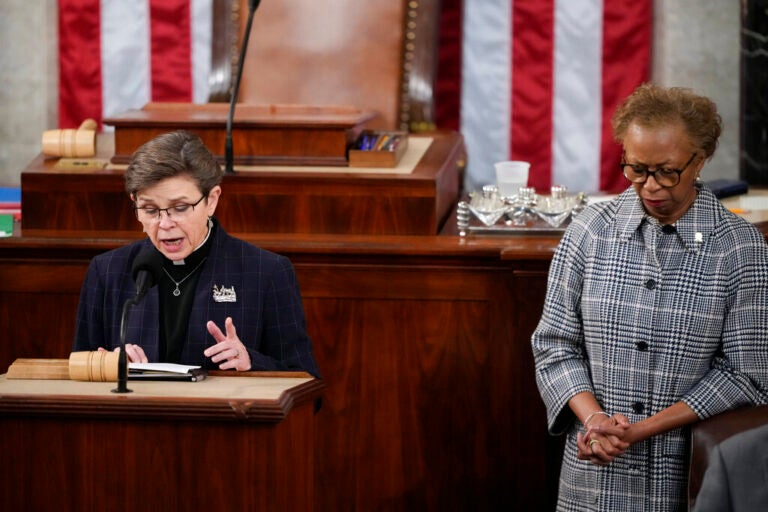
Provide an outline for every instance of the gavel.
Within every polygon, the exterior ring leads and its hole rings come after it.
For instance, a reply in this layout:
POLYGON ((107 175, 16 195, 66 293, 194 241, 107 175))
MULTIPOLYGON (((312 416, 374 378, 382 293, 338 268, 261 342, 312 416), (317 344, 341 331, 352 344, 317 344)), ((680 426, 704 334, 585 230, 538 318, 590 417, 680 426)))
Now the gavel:
POLYGON ((42 151, 44 155, 60 157, 77 158, 94 157, 96 148, 96 132, 98 125, 95 120, 88 118, 76 129, 64 129, 48 130, 43 132, 42 141, 42 151))
POLYGON ((7 373, 7 379, 49 379, 106 382, 116 382, 118 377, 118 352, 103 350, 105 351, 80 351, 71 353, 69 359, 16 359, 10 366, 7 373))

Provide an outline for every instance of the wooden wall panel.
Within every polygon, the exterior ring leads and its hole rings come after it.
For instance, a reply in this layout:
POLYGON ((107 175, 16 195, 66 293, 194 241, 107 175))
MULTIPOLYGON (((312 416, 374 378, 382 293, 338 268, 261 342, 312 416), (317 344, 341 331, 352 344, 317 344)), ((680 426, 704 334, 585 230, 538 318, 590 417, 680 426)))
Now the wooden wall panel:
POLYGON ((297 267, 319 365, 326 381, 325 403, 318 420, 317 488, 345 490, 320 496, 320 510, 493 510, 496 505, 539 507, 549 499, 540 492, 546 472, 545 446, 548 440, 532 372, 529 337, 537 321, 543 295, 536 290, 546 280, 546 268, 518 279, 513 269, 503 265, 494 267, 425 265, 400 266, 394 260, 388 265, 355 265, 320 268, 300 262, 297 267))

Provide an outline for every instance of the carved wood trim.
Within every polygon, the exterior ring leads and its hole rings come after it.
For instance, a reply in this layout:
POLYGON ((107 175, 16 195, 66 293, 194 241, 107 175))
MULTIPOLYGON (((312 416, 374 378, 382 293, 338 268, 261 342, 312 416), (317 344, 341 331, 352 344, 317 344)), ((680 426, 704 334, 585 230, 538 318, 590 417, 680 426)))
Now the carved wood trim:
POLYGON ((218 0, 212 3, 211 71, 209 77, 209 102, 229 102, 231 94, 233 82, 239 59, 239 42, 238 29, 240 17, 239 1, 233 0, 218 0))
POLYGON ((400 103, 400 129, 415 132, 435 130, 434 115, 434 84, 437 71, 440 7, 440 0, 406 0, 407 7, 405 11, 402 56, 401 94, 400 103))

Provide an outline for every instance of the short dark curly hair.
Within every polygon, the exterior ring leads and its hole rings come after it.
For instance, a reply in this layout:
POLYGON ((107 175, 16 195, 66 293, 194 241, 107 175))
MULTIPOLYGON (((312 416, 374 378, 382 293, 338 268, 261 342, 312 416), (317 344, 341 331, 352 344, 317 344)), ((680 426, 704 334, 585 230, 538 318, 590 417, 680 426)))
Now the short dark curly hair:
POLYGON ((695 94, 691 89, 679 87, 666 88, 654 84, 646 83, 638 87, 630 96, 625 99, 615 112, 611 120, 615 140, 622 144, 630 125, 634 123, 646 128, 654 128, 678 123, 682 125, 692 144, 704 153, 705 158, 710 158, 715 152, 722 129, 722 120, 715 103, 709 98, 695 94))
POLYGON ((150 187, 165 179, 181 175, 187 175, 195 181, 201 193, 206 195, 222 181, 223 173, 222 168, 200 138, 196 135, 187 131, 181 130, 160 135, 140 146, 133 154, 124 175, 126 192, 133 197, 137 193, 150 187))

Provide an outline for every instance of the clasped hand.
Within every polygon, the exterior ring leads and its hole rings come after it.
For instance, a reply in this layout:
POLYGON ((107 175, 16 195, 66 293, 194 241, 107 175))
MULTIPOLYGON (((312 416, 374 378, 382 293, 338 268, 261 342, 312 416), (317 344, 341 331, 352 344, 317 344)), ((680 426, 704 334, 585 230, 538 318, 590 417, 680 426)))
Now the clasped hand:
POLYGON ((578 458, 582 460, 588 460, 598 465, 604 466, 608 465, 625 452, 632 443, 630 439, 631 435, 631 424, 625 416, 620 414, 615 414, 610 417, 602 416, 594 418, 587 427, 585 433, 577 433, 578 458))
MULTIPOLYGON (((208 331, 217 343, 205 350, 204 355, 211 358, 212 362, 218 363, 221 370, 234 369, 238 371, 248 371, 251 367, 250 356, 246 348, 237 335, 236 329, 231 318, 227 317, 225 321, 225 333, 212 321, 208 321, 206 325, 208 331)), ((142 363, 148 363, 148 358, 140 345, 125 343, 126 352, 129 362, 142 363)), ((106 350, 99 347, 99 351, 106 350)), ((114 350, 118 353, 119 347, 114 350)))

